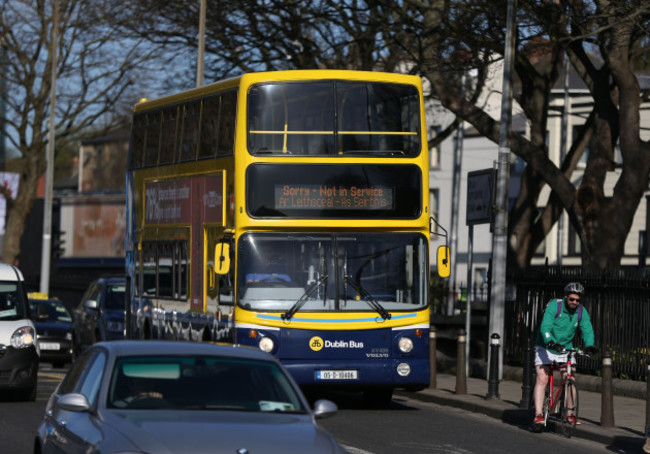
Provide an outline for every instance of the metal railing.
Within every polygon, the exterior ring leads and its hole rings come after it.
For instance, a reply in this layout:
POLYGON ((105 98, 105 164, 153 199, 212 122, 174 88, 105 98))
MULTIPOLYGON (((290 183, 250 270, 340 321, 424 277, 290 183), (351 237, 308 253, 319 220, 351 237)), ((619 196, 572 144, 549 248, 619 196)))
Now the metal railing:
MULTIPOLYGON (((536 270, 530 270, 524 275, 512 276, 508 282, 516 286, 516 298, 512 301, 506 301, 505 337, 504 352, 506 361, 513 363, 522 362, 527 336, 535 336, 545 307, 550 299, 563 297, 563 288, 569 281, 579 281, 585 286, 586 292, 583 298, 583 303, 590 317, 595 332, 595 344, 602 354, 607 349, 612 355, 614 375, 624 378, 644 379, 646 372, 646 365, 650 357, 650 281, 648 270, 632 269, 621 269, 614 272, 600 273, 588 273, 580 269, 544 267, 536 270)), ((597 357, 588 359, 580 358, 577 367, 596 373, 600 367, 599 354, 597 357)), ((582 345, 580 337, 576 341, 582 345)))

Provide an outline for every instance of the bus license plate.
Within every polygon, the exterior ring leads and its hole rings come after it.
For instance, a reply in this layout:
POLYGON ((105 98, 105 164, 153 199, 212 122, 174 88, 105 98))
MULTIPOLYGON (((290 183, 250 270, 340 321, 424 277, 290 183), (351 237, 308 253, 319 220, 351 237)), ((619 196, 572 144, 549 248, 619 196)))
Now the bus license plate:
POLYGON ((346 380, 351 379, 355 380, 358 379, 358 371, 354 370, 317 370, 316 373, 316 378, 319 380, 346 380))

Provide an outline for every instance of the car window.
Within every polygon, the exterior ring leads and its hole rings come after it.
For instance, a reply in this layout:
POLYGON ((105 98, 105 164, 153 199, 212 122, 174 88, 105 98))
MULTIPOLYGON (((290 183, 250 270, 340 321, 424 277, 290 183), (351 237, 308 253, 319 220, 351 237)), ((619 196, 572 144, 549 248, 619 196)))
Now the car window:
POLYGON ((102 288, 102 285, 98 283, 89 294, 88 298, 87 299, 95 300, 98 301, 101 305, 101 300, 102 296, 101 292, 102 288))
POLYGON ((89 351, 82 355, 72 366, 66 375, 60 386, 59 390, 60 394, 65 394, 75 392, 79 383, 84 375, 84 371, 86 367, 93 359, 97 353, 94 351, 89 351))
POLYGON ((27 313, 27 305, 24 300, 24 296, 22 289, 17 282, 0 282, 0 320, 18 320, 26 317, 27 313))
POLYGON ((97 282, 92 282, 84 294, 81 300, 82 302, 88 299, 93 299, 93 295, 96 293, 97 286, 97 282))
POLYGON ((258 412, 306 412, 298 393, 280 367, 272 361, 266 361, 200 356, 150 356, 148 357, 132 357, 119 359, 116 363, 109 389, 108 407, 128 409, 153 409, 160 408, 243 411, 258 412))
POLYGON ((91 405, 95 403, 103 374, 106 361, 106 356, 104 352, 100 352, 93 357, 86 368, 86 372, 80 382, 76 391, 86 396, 86 397, 91 405))

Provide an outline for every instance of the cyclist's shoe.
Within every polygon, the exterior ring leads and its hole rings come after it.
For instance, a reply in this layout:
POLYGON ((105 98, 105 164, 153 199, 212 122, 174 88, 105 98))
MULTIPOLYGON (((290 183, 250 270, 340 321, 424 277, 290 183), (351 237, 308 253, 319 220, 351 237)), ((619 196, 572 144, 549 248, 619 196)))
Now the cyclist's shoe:
POLYGON ((575 415, 568 415, 567 417, 567 421, 571 424, 579 425, 581 424, 580 420, 575 417, 575 415))
POLYGON ((546 425, 546 421, 543 415, 544 414, 537 414, 534 419, 534 425, 537 427, 543 427, 546 425))

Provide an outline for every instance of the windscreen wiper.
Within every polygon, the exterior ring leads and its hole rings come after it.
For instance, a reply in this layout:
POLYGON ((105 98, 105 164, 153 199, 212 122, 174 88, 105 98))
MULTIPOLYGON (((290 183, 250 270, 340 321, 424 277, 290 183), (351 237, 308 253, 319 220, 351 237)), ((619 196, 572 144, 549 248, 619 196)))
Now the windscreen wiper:
POLYGON ((306 303, 308 299, 315 290, 326 282, 328 278, 328 274, 323 274, 318 281, 314 282, 305 292, 293 305, 291 308, 281 315, 282 320, 290 320, 296 312, 300 310, 302 306, 306 303))
POLYGON ((383 320, 387 320, 391 319, 391 314, 373 297, 371 293, 366 290, 358 280, 352 280, 349 276, 345 275, 344 278, 344 282, 352 286, 359 295, 374 309, 379 313, 383 320))

